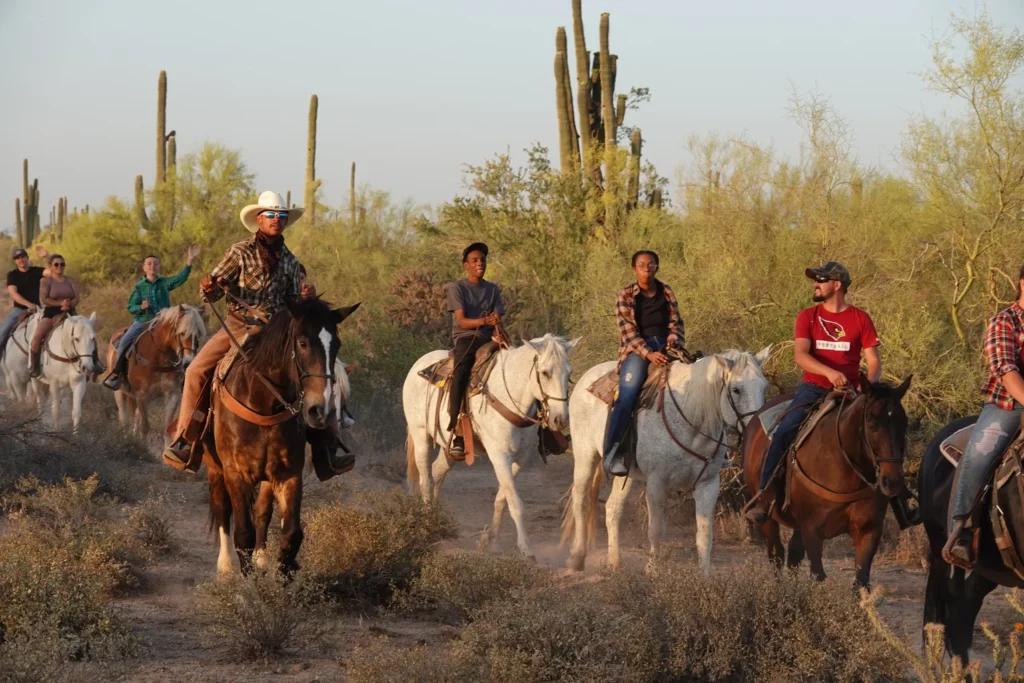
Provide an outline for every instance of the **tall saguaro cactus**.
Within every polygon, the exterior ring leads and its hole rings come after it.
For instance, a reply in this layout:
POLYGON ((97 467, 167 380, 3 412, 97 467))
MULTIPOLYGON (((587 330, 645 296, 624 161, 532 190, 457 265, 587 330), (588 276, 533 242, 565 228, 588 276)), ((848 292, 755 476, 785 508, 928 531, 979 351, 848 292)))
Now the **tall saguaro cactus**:
POLYGON ((167 142, 166 125, 167 79, 166 72, 162 70, 159 75, 158 84, 156 147, 156 169, 154 187, 158 188, 166 179, 166 146, 167 142))
POLYGON ((307 154, 305 188, 304 209, 310 225, 315 227, 316 223, 315 213, 316 209, 315 204, 316 191, 320 185, 320 180, 316 179, 315 171, 316 139, 318 104, 318 95, 312 94, 310 100, 308 119, 307 154))
POLYGON ((33 179, 33 184, 29 184, 28 160, 24 159, 23 164, 22 230, 19 236, 21 246, 26 248, 31 245, 34 240, 38 235, 41 220, 39 214, 39 198, 38 179, 33 179))
POLYGON ((357 223, 357 211, 356 188, 356 162, 353 161, 351 165, 350 176, 350 221, 354 227, 357 223))
POLYGON ((640 173, 642 142, 642 136, 639 127, 632 130, 631 139, 631 152, 629 161, 627 187, 628 207, 632 209, 637 207, 639 199, 640 173))
POLYGON ((137 175, 135 179, 135 186, 134 190, 135 202, 135 209, 136 217, 141 228, 147 232, 152 228, 146 210, 143 180, 142 175, 137 175))
POLYGON ((21 204, 20 199, 16 197, 15 202, 16 230, 16 237, 18 245, 21 246, 25 246, 23 222, 21 210, 21 204))
POLYGON ((585 186, 594 180, 596 165, 593 160, 593 146, 592 127, 593 115, 590 97, 591 92, 589 69, 590 56, 586 46, 582 15, 581 0, 572 0, 573 23, 577 86, 577 107, 579 114, 579 125, 580 145, 585 186))
POLYGON ((616 169, 617 155, 617 118, 614 107, 613 63, 609 48, 610 18, 608 13, 602 13, 600 20, 600 43, 599 47, 602 116, 604 128, 605 165, 603 202, 606 228, 613 228, 617 223, 618 218, 617 173, 616 169))

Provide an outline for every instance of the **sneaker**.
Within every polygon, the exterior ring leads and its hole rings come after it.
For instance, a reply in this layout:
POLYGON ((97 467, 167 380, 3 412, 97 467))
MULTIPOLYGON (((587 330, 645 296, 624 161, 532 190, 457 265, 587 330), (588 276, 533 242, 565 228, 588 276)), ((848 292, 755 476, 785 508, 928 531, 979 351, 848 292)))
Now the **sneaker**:
POLYGON ((448 453, 449 456, 452 460, 461 461, 465 460, 465 450, 463 437, 457 435, 453 440, 448 453))

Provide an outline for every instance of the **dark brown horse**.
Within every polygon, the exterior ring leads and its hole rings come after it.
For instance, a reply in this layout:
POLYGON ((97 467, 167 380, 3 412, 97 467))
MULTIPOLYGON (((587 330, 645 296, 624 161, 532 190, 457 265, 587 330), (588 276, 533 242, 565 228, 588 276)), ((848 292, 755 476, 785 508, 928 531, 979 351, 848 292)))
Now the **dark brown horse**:
MULTIPOLYGON (((944 624, 946 645, 949 652, 967 662, 977 616, 986 596, 998 586, 1024 588, 1024 581, 1004 564, 991 527, 988 522, 992 496, 984 498, 979 516, 982 521, 977 564, 968 577, 960 567, 953 571, 942 558, 941 551, 947 539, 946 526, 954 469, 941 453, 939 446, 951 434, 974 423, 978 416, 957 419, 939 431, 925 450, 918 476, 921 515, 930 544, 930 564, 925 597, 924 622, 944 624)), ((1024 511, 1017 506, 1013 497, 1003 513, 1013 530, 1024 528, 1024 511)), ((1015 549, 1018 555, 1024 550, 1024 544, 1014 541, 1015 549)))
MULTIPOLYGON (((886 384, 870 384, 862 373, 860 382, 863 392, 854 398, 846 399, 823 418, 793 456, 787 455, 785 476, 790 506, 775 505, 771 518, 760 528, 767 541, 769 559, 780 566, 784 558, 779 524, 794 529, 786 555, 786 566, 797 567, 806 553, 809 557, 812 575, 820 580, 825 578, 822 555, 824 541, 843 534, 850 534, 855 548, 857 585, 868 586, 871 566, 881 538, 884 516, 890 499, 903 491, 903 460, 905 453, 907 418, 901 402, 910 385, 910 377, 896 388, 886 384)), ((768 440, 759 419, 752 419, 746 428, 743 441, 744 475, 749 496, 755 495, 768 440)))
POLYGON ((337 326, 359 306, 332 310, 328 304, 315 298, 288 303, 245 348, 244 358, 239 358, 213 396, 213 429, 203 440, 210 491, 210 517, 220 536, 219 574, 230 573, 232 565, 228 548, 228 528, 234 518, 234 544, 244 574, 252 568, 254 548, 264 548, 275 501, 282 521, 278 564, 286 574, 298 569, 296 559, 303 537, 300 517, 307 428, 321 430, 326 427, 332 399, 333 370, 339 346, 337 326))

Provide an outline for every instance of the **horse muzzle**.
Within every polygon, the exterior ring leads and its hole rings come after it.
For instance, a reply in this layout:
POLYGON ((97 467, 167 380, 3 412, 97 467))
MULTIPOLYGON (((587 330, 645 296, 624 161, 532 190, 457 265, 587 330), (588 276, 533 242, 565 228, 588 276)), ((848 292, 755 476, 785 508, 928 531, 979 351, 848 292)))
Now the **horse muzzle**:
POLYGON ((304 417, 309 427, 315 429, 325 429, 327 426, 327 412, 324 406, 314 404, 306 406, 303 408, 304 417))

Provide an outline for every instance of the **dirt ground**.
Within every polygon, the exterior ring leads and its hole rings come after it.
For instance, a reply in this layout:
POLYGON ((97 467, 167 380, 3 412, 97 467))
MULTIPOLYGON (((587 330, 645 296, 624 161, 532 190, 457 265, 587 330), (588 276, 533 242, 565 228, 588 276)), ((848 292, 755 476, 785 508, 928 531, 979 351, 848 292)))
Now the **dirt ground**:
MULTIPOLYGON (((143 644, 141 656, 133 662, 126 681, 192 680, 309 681, 345 680, 345 662, 354 648, 383 634, 400 643, 441 643, 458 635, 457 628, 420 619, 382 618, 375 612, 351 613, 335 618, 329 637, 289 657, 269 662, 240 661, 225 644, 213 642, 203 630, 204 616, 198 606, 195 585, 215 578, 217 537, 208 530, 205 471, 194 477, 178 474, 157 461, 159 445, 154 436, 151 488, 164 499, 180 551, 148 568, 144 587, 118 600, 118 606, 143 644)), ((564 566, 568 551, 559 546, 561 498, 571 480, 573 463, 570 454, 527 465, 516 482, 524 502, 527 529, 538 563, 568 580, 577 580, 564 566)), ((497 483, 485 457, 471 467, 457 465, 448 476, 442 496, 459 522, 460 537, 446 546, 476 551, 478 538, 491 519, 497 483)), ((922 567, 897 566, 890 555, 877 559, 872 582, 884 589, 885 597, 879 609, 887 623, 919 648, 925 573, 922 567)), ((355 428, 358 459, 355 471, 325 484, 306 470, 306 506, 333 499, 360 487, 386 488, 404 485, 404 451, 373 452, 355 428)), ((762 547, 742 538, 734 516, 716 522, 712 572, 725 572, 741 562, 767 562, 762 547)), ((692 514, 684 500, 670 506, 667 561, 696 562, 692 514)), ((645 563, 646 536, 635 490, 623 530, 623 563, 640 568, 645 563)), ((853 583, 853 553, 847 537, 828 544, 826 568, 831 581, 853 583)), ((1003 633, 1015 620, 1001 588, 988 598, 979 621, 986 620, 1003 633)), ((111 395, 98 385, 90 384, 85 401, 93 404, 91 419, 117 420, 111 395)), ((584 580, 595 575, 605 561, 605 536, 601 528, 596 551, 588 557, 584 580)), ((506 511, 500 534, 501 552, 517 553, 514 527, 506 511)), ((988 647, 979 627, 975 639, 978 655, 985 659, 988 647)))

